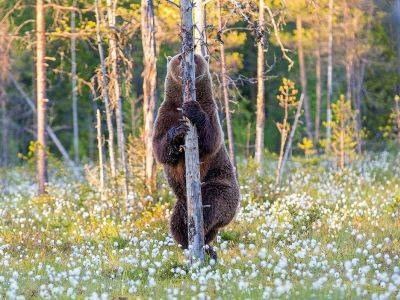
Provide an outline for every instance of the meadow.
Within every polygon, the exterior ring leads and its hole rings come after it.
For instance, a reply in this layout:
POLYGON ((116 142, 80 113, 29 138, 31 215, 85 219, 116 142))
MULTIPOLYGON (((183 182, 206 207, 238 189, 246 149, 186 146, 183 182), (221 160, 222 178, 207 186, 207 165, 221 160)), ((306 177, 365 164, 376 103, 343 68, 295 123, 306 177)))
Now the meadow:
MULTIPOLYGON (((367 154, 344 170, 337 170, 324 160, 297 158, 292 162, 280 188, 275 187, 273 176, 257 177, 253 161, 240 161, 239 168, 242 202, 236 220, 223 230, 213 244, 219 255, 219 261, 207 260, 206 264, 190 266, 184 253, 174 242, 168 233, 168 219, 175 199, 164 182, 156 193, 150 196, 138 191, 131 194, 132 205, 130 214, 118 212, 118 196, 101 199, 97 187, 84 177, 77 180, 66 170, 59 166, 51 169, 52 174, 47 195, 37 196, 34 171, 27 166, 1 170, 0 179, 2 191, 0 195, 0 297, 8 299, 38 298, 43 299, 114 299, 118 298, 165 299, 238 299, 293 298, 332 299, 343 298, 400 299, 400 155, 384 152, 377 154, 367 154)), ((266 174, 273 174, 277 159, 266 158, 266 174)))

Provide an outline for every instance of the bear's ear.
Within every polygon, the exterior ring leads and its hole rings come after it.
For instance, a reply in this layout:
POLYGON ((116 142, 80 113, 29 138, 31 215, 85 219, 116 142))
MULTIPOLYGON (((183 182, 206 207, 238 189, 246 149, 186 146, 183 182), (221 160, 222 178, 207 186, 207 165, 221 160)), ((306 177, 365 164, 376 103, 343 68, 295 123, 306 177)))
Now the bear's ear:
POLYGON ((167 65, 168 65, 172 58, 171 56, 167 56, 166 59, 167 57, 167 65))

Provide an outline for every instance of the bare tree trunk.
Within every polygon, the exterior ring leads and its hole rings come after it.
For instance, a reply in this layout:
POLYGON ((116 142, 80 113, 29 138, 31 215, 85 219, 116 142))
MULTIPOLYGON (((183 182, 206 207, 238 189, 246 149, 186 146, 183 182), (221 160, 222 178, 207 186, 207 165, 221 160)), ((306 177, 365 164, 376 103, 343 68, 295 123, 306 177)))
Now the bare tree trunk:
POLYGON ((144 69, 142 76, 143 76, 143 104, 144 126, 144 142, 146 146, 146 164, 145 169, 146 179, 146 183, 150 190, 154 190, 156 186, 156 181, 155 164, 153 152, 153 145, 152 140, 155 109, 157 96, 156 95, 157 67, 156 69, 156 50, 155 27, 153 0, 141 0, 142 33, 143 59, 144 69))
POLYGON ((395 114, 397 130, 397 143, 399 147, 400 145, 400 98, 397 94, 395 97, 395 114))
POLYGON ((256 124, 256 130, 255 153, 255 161, 258 165, 258 173, 263 174, 264 131, 265 121, 265 102, 264 95, 265 97, 264 74, 265 65, 264 52, 264 0, 259 0, 259 11, 258 30, 257 53, 257 101, 256 124))
POLYGON ((115 34, 115 13, 117 2, 117 0, 107 0, 107 9, 109 28, 111 32, 109 39, 109 45, 112 64, 111 80, 113 81, 112 87, 113 86, 115 105, 116 122, 117 130, 117 137, 119 156, 119 166, 123 173, 124 179, 123 177, 124 184, 123 184, 125 200, 126 200, 126 208, 130 207, 129 206, 128 191, 128 170, 126 156, 125 145, 124 126, 123 121, 122 102, 121 98, 119 74, 118 69, 118 65, 117 42, 115 34))
POLYGON ((101 119, 101 114, 99 109, 98 108, 96 112, 97 128, 97 143, 98 151, 99 167, 100 187, 100 192, 103 198, 104 195, 105 181, 104 163, 103 158, 103 140, 102 136, 101 119))
POLYGON ((9 158, 9 151, 8 146, 9 142, 8 137, 8 128, 7 107, 7 98, 6 100, 7 95, 3 92, 1 90, 1 86, 0 89, 0 95, 1 111, 2 143, 2 151, 1 155, 0 166, 7 167, 9 158))
MULTIPOLYGON (((188 222, 188 236, 190 257, 192 264, 196 259, 204 263, 204 237, 203 212, 201 192, 200 173, 198 138, 197 130, 195 126, 190 123, 188 132, 185 138, 185 157, 186 179, 187 200, 188 222)), ((180 0, 180 6, 182 25, 182 51, 183 59, 182 78, 183 102, 196 101, 195 80, 195 68, 193 48, 194 48, 193 37, 192 0, 180 0)))
POLYGON ((350 26, 351 20, 349 14, 349 9, 348 5, 346 1, 344 1, 344 9, 343 7, 344 20, 345 50, 345 59, 346 81, 346 99, 349 101, 355 101, 352 97, 352 86, 353 66, 353 57, 352 53, 353 49, 352 40, 352 29, 350 26))
POLYGON ((322 88, 321 67, 321 57, 320 44, 318 43, 315 56, 316 56, 316 63, 315 67, 316 75, 316 102, 315 123, 315 140, 317 143, 320 137, 321 109, 322 88))
POLYGON ((47 178, 47 168, 46 145, 45 129, 46 127, 46 105, 47 101, 46 96, 46 76, 45 53, 46 49, 45 30, 45 10, 43 0, 37 0, 36 3, 36 65, 37 107, 37 169, 38 191, 39 195, 45 193, 47 178))
MULTIPOLYGON (((70 49, 71 53, 71 62, 72 98, 73 125, 73 138, 74 156, 74 160, 77 164, 79 160, 79 140, 78 123, 77 90, 77 76, 76 53, 76 38, 75 34, 76 30, 75 17, 75 10, 71 10, 71 33, 72 33, 70 49)), ((74 9, 76 5, 76 0, 74 0, 72 5, 74 9)))
POLYGON ((302 19, 299 13, 296 18, 297 42, 298 52, 298 56, 300 72, 300 78, 302 90, 304 97, 304 108, 305 114, 306 128, 307 134, 310 139, 313 139, 312 130, 313 132, 312 126, 310 108, 309 99, 307 89, 307 81, 306 68, 303 49, 303 43, 302 39, 303 39, 302 19))
POLYGON ((203 5, 203 0, 193 0, 194 8, 194 18, 195 22, 194 33, 195 53, 207 58, 208 54, 207 48, 206 33, 205 7, 204 3, 203 5))
POLYGON ((395 33, 396 37, 395 38, 396 42, 397 62, 397 79, 396 94, 400 96, 400 0, 395 0, 394 7, 394 13, 393 11, 394 17, 395 33))
POLYGON ((283 157, 282 161, 281 166, 278 173, 278 180, 277 180, 279 183, 284 171, 285 165, 288 159, 289 155, 290 152, 291 154, 293 140, 301 113, 302 108, 304 99, 304 94, 301 94, 299 102, 297 108, 293 125, 290 132, 288 140, 283 157))
POLYGON ((331 110, 332 90, 333 64, 332 60, 333 44, 333 0, 329 0, 328 26, 328 56, 327 79, 327 123, 326 130, 327 148, 328 152, 330 150, 331 140, 332 129, 331 128, 332 114, 331 110))
MULTIPOLYGON (((236 169, 237 171, 236 163, 234 147, 234 140, 231 116, 228 88, 228 79, 226 67, 226 62, 225 49, 223 41, 220 41, 221 70, 222 84, 224 101, 226 125, 227 129, 228 143, 229 155, 233 165, 235 169, 237 175, 236 169)), ((219 32, 221 35, 223 29, 221 12, 222 8, 222 0, 218 0, 218 16, 219 32)))
POLYGON ((111 176, 114 177, 116 176, 115 154, 114 147, 114 132, 112 120, 112 111, 110 107, 109 98, 108 85, 107 72, 105 62, 104 54, 102 44, 102 40, 100 32, 100 24, 101 22, 99 8, 99 4, 98 0, 95 0, 96 25, 96 34, 100 59, 102 78, 101 84, 103 99, 105 107, 106 113, 106 119, 108 134, 108 151, 109 155, 111 176))

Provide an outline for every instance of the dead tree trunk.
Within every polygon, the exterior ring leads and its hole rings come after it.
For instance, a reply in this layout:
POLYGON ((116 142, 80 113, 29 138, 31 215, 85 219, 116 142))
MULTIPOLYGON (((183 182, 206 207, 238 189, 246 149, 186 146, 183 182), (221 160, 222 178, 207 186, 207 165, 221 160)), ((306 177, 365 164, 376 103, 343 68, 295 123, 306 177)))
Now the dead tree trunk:
MULTIPOLYGON (((229 155, 236 172, 236 163, 234 147, 234 140, 232 124, 228 89, 228 79, 226 67, 226 62, 225 49, 223 41, 221 39, 220 44, 221 70, 222 83, 225 111, 225 115, 227 131, 228 141, 228 145, 229 155)), ((219 33, 222 35, 223 28, 221 11, 222 9, 222 0, 218 0, 218 15, 219 33)))
POLYGON ((45 32, 45 9, 43 0, 37 0, 36 3, 36 86, 37 98, 36 96, 37 104, 37 170, 38 190, 39 194, 45 193, 47 178, 47 168, 46 145, 45 128, 46 130, 46 105, 47 101, 46 96, 46 76, 45 53, 46 49, 45 32))
MULTIPOLYGON (((204 263, 204 239, 203 212, 201 192, 199 154, 197 129, 194 125, 190 123, 188 132, 185 138, 185 157, 186 179, 187 200, 188 222, 188 235, 190 258, 192 263, 197 260, 204 263)), ((182 52, 183 58, 182 79, 183 101, 196 101, 195 78, 195 68, 193 48, 194 48, 193 35, 192 0, 181 0, 180 5, 182 28, 182 52)))
POLYGON ((315 88, 316 96, 316 102, 315 121, 315 140, 317 143, 320 137, 321 109, 322 84, 321 71, 321 58, 320 43, 318 43, 317 46, 315 55, 316 57, 316 63, 315 67, 316 77, 316 84, 315 88))
POLYGON ((328 24, 328 55, 327 78, 327 123, 326 130, 327 148, 328 152, 330 150, 332 130, 330 125, 332 120, 331 104, 332 96, 332 88, 333 66, 333 60, 332 56, 333 48, 333 0, 329 0, 328 24))
POLYGON ((99 109, 96 110, 97 130, 97 141, 98 153, 99 167, 100 191, 102 199, 104 197, 105 181, 104 163, 103 154, 103 140, 102 136, 101 119, 101 114, 99 109))
POLYGON ((259 0, 259 18, 258 22, 257 43, 257 101, 256 124, 255 154, 255 161, 258 166, 258 173, 262 175, 263 169, 263 163, 264 141, 265 114, 265 102, 264 98, 265 94, 264 79, 265 62, 264 55, 264 0, 259 0))
POLYGON ((9 158, 9 151, 8 146, 9 142, 8 137, 8 128, 7 107, 7 95, 3 92, 1 90, 2 87, 0 87, 0 94, 1 112, 2 140, 0 166, 7 167, 9 158))
POLYGON ((96 25, 96 34, 99 54, 100 58, 101 72, 101 82, 102 94, 106 112, 106 119, 108 134, 108 151, 109 155, 111 176, 115 178, 116 172, 115 160, 114 141, 114 130, 112 120, 112 112, 109 101, 108 83, 107 74, 103 49, 102 44, 102 40, 100 30, 100 25, 101 21, 100 17, 99 4, 98 0, 95 0, 96 25))
POLYGON ((157 77, 156 58, 155 20, 153 2, 153 0, 141 0, 141 11, 143 58, 144 70, 142 75, 143 77, 143 104, 144 126, 144 133, 143 133, 146 150, 145 166, 146 184, 150 190, 154 190, 156 185, 155 163, 154 158, 152 141, 154 117, 157 96, 156 95, 156 81, 157 77))
POLYGON ((194 16, 195 20, 194 33, 195 53, 196 53, 203 56, 203 57, 207 57, 208 53, 207 50, 206 31, 205 8, 205 4, 204 6, 203 0, 193 0, 194 8, 194 16))
POLYGON ((299 64, 300 72, 300 78, 302 90, 304 97, 304 108, 306 125, 306 129, 308 137, 312 140, 313 139, 312 130, 312 126, 309 100, 307 88, 307 81, 306 68, 303 49, 303 36, 302 19, 300 14, 298 14, 296 20, 297 39, 298 55, 299 64))
MULTIPOLYGON (((71 10, 71 43, 70 47, 71 55, 71 68, 72 100, 72 106, 73 128, 73 137, 74 159, 75 163, 78 163, 79 159, 79 142, 78 121, 78 110, 77 103, 78 99, 77 90, 77 75, 76 52, 76 37, 75 35, 76 31, 75 14, 76 14, 75 10, 71 10)), ((74 9, 76 6, 76 0, 74 0, 72 5, 74 9)))
POLYGON ((109 28, 110 32, 109 41, 109 47, 111 58, 112 65, 111 78, 114 93, 113 97, 115 102, 116 128, 117 126, 117 138, 119 157, 119 166, 122 171, 123 175, 123 190, 126 202, 126 207, 130 206, 129 205, 128 192, 128 170, 126 157, 125 144, 124 127, 123 120, 122 105, 118 67, 117 41, 115 33, 115 12, 116 8, 117 0, 107 0, 107 11, 109 28))

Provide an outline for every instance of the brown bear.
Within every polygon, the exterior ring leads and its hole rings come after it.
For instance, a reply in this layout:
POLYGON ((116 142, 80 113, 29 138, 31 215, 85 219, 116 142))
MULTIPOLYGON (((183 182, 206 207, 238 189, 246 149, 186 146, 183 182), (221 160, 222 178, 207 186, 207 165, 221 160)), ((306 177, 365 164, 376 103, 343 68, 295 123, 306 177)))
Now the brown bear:
MULTIPOLYGON (((216 236, 220 228, 230 223, 234 217, 239 204, 240 194, 235 172, 226 150, 223 140, 223 134, 218 115, 217 108, 212 92, 212 82, 209 70, 208 64, 202 56, 195 55, 196 100, 183 103, 182 84, 182 74, 181 65, 182 55, 178 54, 172 58, 168 64, 165 86, 165 98, 159 109, 155 125, 153 140, 154 151, 157 161, 163 165, 168 182, 177 198, 170 222, 170 229, 175 241, 185 249, 188 247, 187 216, 184 146, 184 137, 188 130, 187 122, 182 117, 186 117, 197 127, 199 148, 200 168, 200 174, 204 222, 205 244, 208 245, 216 236)), ((209 246, 205 249, 211 257, 216 259, 216 252, 209 246)))

